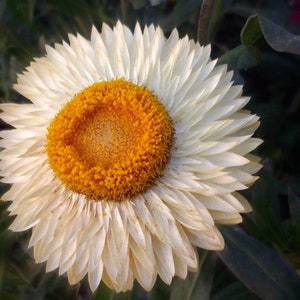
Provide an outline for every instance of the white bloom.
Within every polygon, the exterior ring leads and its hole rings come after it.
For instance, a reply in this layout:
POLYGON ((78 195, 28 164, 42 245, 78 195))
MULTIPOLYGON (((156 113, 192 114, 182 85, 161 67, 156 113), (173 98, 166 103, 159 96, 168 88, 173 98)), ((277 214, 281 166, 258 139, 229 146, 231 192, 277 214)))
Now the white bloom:
POLYGON ((54 48, 46 47, 47 55, 34 61, 18 79, 15 89, 30 100, 31 104, 3 104, 1 118, 16 129, 1 132, 1 170, 2 182, 13 185, 1 199, 12 202, 8 210, 16 217, 10 228, 14 231, 22 231, 33 228, 29 245, 34 247, 35 262, 47 262, 46 271, 59 269, 59 274, 67 273, 70 284, 75 284, 87 274, 91 289, 95 290, 101 281, 118 292, 131 289, 135 278, 147 290, 151 289, 158 274, 168 285, 175 275, 184 278, 188 271, 197 269, 195 246, 212 250, 221 250, 225 243, 215 224, 234 224, 243 221, 240 214, 251 210, 250 204, 236 191, 245 189, 257 179, 253 175, 260 167, 256 156, 248 154, 262 142, 252 136, 259 123, 258 117, 240 109, 250 100, 241 96, 242 86, 232 86, 232 72, 227 72, 224 65, 218 66, 210 58, 210 46, 203 47, 187 38, 180 39, 175 29, 167 40, 160 28, 149 26, 142 31, 138 24, 133 33, 127 27, 119 23, 112 29, 104 24, 101 34, 93 27, 90 41, 79 35, 69 35, 70 43, 56 44, 54 48), (104 100, 98 95, 106 84, 117 83, 117 92, 107 92, 111 100, 104 100), (129 96, 134 88, 142 90, 141 98, 151 101, 143 105, 129 96), (122 83, 126 85, 128 93, 123 96, 122 83), (156 117, 155 110, 161 111, 162 117, 156 117), (148 95, 153 95, 153 104, 148 95), (87 112, 92 111, 92 120, 87 112), (96 104, 89 103, 96 99, 96 104), (112 103, 116 101, 116 109, 112 103))

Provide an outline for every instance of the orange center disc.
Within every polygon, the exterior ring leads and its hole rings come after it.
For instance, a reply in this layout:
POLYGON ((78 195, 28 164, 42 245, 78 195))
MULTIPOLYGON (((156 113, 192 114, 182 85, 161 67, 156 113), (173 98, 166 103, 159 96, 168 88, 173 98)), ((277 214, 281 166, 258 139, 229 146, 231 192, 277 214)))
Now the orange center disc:
POLYGON ((122 201, 130 198, 146 190, 161 173, 163 168, 169 159, 173 133, 173 126, 166 110, 156 97, 145 88, 120 79, 96 83, 80 92, 62 108, 52 121, 48 129, 46 149, 50 166, 66 187, 93 200, 104 200, 122 201))

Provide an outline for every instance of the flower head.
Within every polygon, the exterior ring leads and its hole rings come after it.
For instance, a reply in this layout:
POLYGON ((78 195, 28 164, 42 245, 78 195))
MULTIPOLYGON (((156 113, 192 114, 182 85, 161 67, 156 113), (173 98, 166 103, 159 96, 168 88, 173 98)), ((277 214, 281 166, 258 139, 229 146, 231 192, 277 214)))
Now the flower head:
POLYGON ((16 216, 10 228, 16 232, 33 228, 29 245, 34 247, 35 262, 47 262, 46 271, 59 269, 59 275, 66 272, 70 283, 77 283, 87 274, 91 289, 95 290, 102 279, 107 286, 119 291, 131 289, 135 278, 147 290, 151 289, 158 275, 168 284, 175 275, 184 278, 188 271, 197 269, 195 246, 206 249, 221 250, 225 243, 215 224, 234 224, 242 221, 240 213, 251 211, 250 205, 237 191, 245 189, 256 180, 254 174, 260 167, 256 156, 248 154, 262 142, 252 136, 258 125, 258 117, 240 109, 250 100, 241 96, 242 86, 232 86, 232 72, 227 72, 226 67, 210 60, 210 46, 203 47, 187 38, 180 39, 175 29, 167 40, 160 29, 150 25, 142 30, 137 24, 133 33, 127 27, 119 23, 112 29, 104 24, 101 34, 93 27, 90 41, 79 35, 69 35, 70 43, 56 44, 54 48, 46 46, 47 56, 35 60, 18 79, 15 89, 30 100, 31 104, 3 104, 1 118, 15 129, 1 132, 1 171, 2 181, 13 185, 1 200, 12 201, 9 210, 16 216))

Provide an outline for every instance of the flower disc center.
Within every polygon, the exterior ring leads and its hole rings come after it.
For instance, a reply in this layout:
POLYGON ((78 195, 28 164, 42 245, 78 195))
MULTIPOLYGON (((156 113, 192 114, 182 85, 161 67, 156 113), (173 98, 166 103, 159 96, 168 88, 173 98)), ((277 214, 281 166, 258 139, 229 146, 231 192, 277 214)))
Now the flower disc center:
POLYGON ((103 199, 117 201, 125 200, 138 194, 149 188, 157 176, 161 174, 163 168, 169 159, 173 133, 173 126, 166 110, 156 97, 148 89, 120 79, 96 83, 80 92, 62 108, 52 121, 48 129, 46 149, 50 166, 66 187, 74 191, 85 195, 89 198, 96 200, 103 199))

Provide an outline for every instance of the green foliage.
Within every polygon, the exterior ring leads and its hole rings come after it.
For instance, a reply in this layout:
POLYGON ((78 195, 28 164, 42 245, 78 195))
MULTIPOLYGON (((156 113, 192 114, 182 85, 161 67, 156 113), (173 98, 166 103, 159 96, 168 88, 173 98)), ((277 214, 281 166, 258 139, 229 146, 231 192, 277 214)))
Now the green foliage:
MULTIPOLYGON (((152 291, 148 293, 136 284, 132 292, 115 294, 102 283, 92 298, 105 300, 150 299, 157 300, 164 299, 181 300, 207 299, 218 300, 251 299, 299 299, 300 249, 300 122, 299 118, 300 112, 300 26, 290 26, 287 19, 293 9, 286 0, 267 0, 263 1, 245 0, 215 0, 211 13, 208 34, 212 47, 212 58, 220 57, 219 64, 227 64, 244 83, 244 94, 253 97, 247 107, 261 117, 261 125, 256 135, 265 141, 258 151, 264 166, 258 181, 245 195, 251 202, 254 212, 244 216, 242 227, 220 227, 226 242, 226 249, 218 254, 199 250, 200 267, 197 273, 189 273, 186 280, 175 278, 170 287, 158 280, 152 291)), ((0 97, 12 101, 20 102, 25 101, 10 88, 16 80, 16 74, 21 72, 34 57, 43 55, 45 44, 53 44, 67 38, 68 33, 79 33, 88 38, 92 24, 100 29, 103 21, 112 26, 119 18, 132 28, 137 20, 142 24, 151 23, 159 24, 167 35, 176 26, 181 36, 188 34, 190 38, 196 38, 201 0, 125 0, 121 1, 113 0, 0 0, 0 97)), ((36 265, 27 246, 29 234, 12 234, 8 229, 11 219, 7 212, 8 203, 0 202, 0 299, 91 299, 91 294, 85 281, 71 288, 64 276, 60 277, 54 272, 44 275, 44 264, 36 265)), ((1 185, 1 194, 6 189, 1 185)))
POLYGON ((285 52, 298 55, 300 54, 300 36, 294 35, 289 32, 282 27, 275 24, 265 17, 258 15, 252 15, 247 19, 246 23, 241 32, 241 40, 242 44, 224 54, 220 59, 220 63, 227 63, 231 69, 238 70, 245 69, 243 70, 253 67, 259 63, 261 59, 261 53, 258 48, 262 46, 263 41, 267 42, 268 45, 276 51, 281 52, 285 52))
POLYGON ((218 62, 220 64, 227 64, 229 69, 234 70, 246 70, 249 68, 253 67, 259 63, 261 59, 261 54, 259 50, 257 48, 243 44, 242 44, 227 52, 227 53, 221 56, 218 62))
POLYGON ((270 46, 276 51, 289 53, 299 55, 300 53, 300 37, 298 34, 297 36, 292 34, 283 28, 277 25, 266 18, 262 16, 258 16, 257 18, 259 22, 262 33, 265 39, 270 46))
POLYGON ((287 299, 297 299, 300 294, 300 279, 295 270, 280 256, 274 250, 267 247, 257 240, 246 234, 242 229, 237 226, 233 227, 221 227, 221 231, 225 239, 225 249, 218 253, 222 260, 233 273, 251 290, 263 299, 272 299, 276 300, 287 299))

